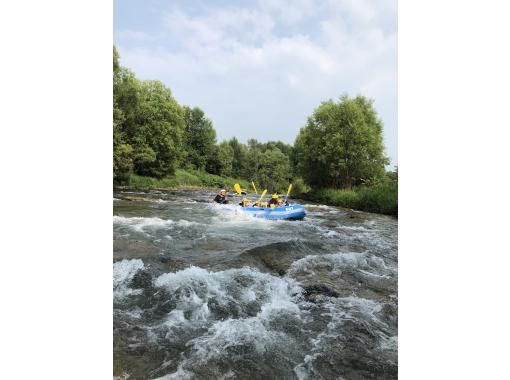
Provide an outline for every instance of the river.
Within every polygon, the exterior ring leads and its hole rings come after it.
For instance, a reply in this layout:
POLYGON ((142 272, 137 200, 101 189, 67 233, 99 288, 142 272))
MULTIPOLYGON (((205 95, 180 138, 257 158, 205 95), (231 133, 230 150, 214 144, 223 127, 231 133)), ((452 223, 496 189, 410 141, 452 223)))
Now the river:
POLYGON ((115 190, 113 202, 113 340, 114 378, 122 379, 397 379, 397 220, 391 217, 296 201, 306 207, 307 215, 303 221, 267 221, 236 213, 234 207, 211 204, 214 193, 182 191, 140 193, 115 190))

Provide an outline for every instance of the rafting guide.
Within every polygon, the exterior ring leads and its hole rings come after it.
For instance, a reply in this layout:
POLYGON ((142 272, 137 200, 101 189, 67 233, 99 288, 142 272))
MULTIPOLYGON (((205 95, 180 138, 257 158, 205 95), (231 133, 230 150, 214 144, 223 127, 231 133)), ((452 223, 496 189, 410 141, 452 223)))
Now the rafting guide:
POLYGON ((219 193, 216 196, 213 201, 220 204, 228 204, 229 202, 226 198, 226 191, 225 189, 221 189, 219 193))

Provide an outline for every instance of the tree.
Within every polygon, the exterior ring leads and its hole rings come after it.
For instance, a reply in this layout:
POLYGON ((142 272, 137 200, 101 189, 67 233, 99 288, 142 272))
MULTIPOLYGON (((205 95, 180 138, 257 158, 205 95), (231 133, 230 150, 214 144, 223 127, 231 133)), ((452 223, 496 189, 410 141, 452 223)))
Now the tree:
POLYGON ((138 107, 138 98, 137 81, 133 74, 128 70, 120 66, 118 53, 114 45, 113 50, 113 176, 115 181, 119 182, 126 181, 133 169, 133 148, 128 142, 128 137, 126 134, 126 125, 131 122, 134 116, 133 110, 138 107))
POLYGON ((233 170, 232 170, 234 158, 234 151, 230 145, 226 142, 223 142, 219 145, 218 150, 217 157, 219 164, 218 174, 224 176, 233 176, 233 170))
POLYGON ((114 179, 118 182, 126 181, 133 169, 133 149, 131 145, 124 142, 121 134, 120 127, 114 123, 113 130, 113 175, 114 179))
POLYGON ((134 151, 134 169, 137 174, 159 178, 174 174, 176 165, 184 153, 182 148, 184 128, 183 108, 172 98, 171 90, 159 81, 142 81, 140 85, 140 101, 137 109, 134 128, 131 132, 131 141, 134 151))
POLYGON ((233 151, 232 174, 234 177, 241 178, 249 177, 250 169, 248 166, 247 157, 247 150, 245 145, 241 143, 234 137, 227 142, 231 147, 233 151))
POLYGON ((250 152, 249 160, 250 166, 254 169, 251 178, 263 188, 273 192, 283 192, 287 188, 290 172, 290 166, 289 157, 284 154, 277 148, 267 149, 263 154, 260 150, 256 149, 250 152))
POLYGON ((333 187, 349 189, 354 185, 358 185, 365 182, 374 182, 384 177, 385 173, 385 166, 389 161, 385 154, 382 136, 382 123, 378 118, 372 102, 361 95, 352 99, 343 95, 338 103, 330 100, 321 104, 308 119, 306 126, 301 129, 295 143, 295 153, 296 170, 305 180, 308 184, 318 187, 333 187))
POLYGON ((216 138, 216 132, 213 127, 211 120, 205 117, 204 111, 197 107, 191 108, 184 106, 184 119, 185 123, 184 136, 184 145, 186 153, 185 165, 192 165, 195 169, 204 170, 213 159, 214 161, 216 138))

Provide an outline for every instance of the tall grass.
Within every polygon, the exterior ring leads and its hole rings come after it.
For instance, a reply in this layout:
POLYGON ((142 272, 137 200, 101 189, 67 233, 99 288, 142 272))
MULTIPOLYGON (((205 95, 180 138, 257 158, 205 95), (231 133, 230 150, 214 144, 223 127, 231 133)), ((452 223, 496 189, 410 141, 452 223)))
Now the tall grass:
POLYGON ((250 187, 248 182, 244 180, 227 177, 223 177, 196 170, 187 170, 177 169, 174 176, 171 176, 160 179, 135 175, 131 175, 125 184, 129 188, 137 190, 164 189, 176 189, 182 187, 222 188, 232 189, 234 184, 238 182, 243 189, 250 187))
POLYGON ((308 199, 314 201, 342 207, 350 208, 365 211, 398 216, 398 185, 397 181, 388 180, 382 183, 368 187, 368 186, 359 187, 352 190, 343 190, 328 188, 316 190, 302 195, 308 199))

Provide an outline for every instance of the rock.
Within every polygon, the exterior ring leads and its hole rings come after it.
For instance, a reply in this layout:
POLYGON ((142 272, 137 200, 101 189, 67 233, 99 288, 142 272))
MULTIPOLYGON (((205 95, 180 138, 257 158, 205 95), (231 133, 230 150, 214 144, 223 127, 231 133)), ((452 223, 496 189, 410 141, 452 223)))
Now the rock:
POLYGON ((338 293, 324 284, 317 284, 313 285, 309 285, 304 287, 304 297, 309 301, 314 303, 322 301, 324 297, 332 297, 336 298, 339 297, 339 293, 338 293))

